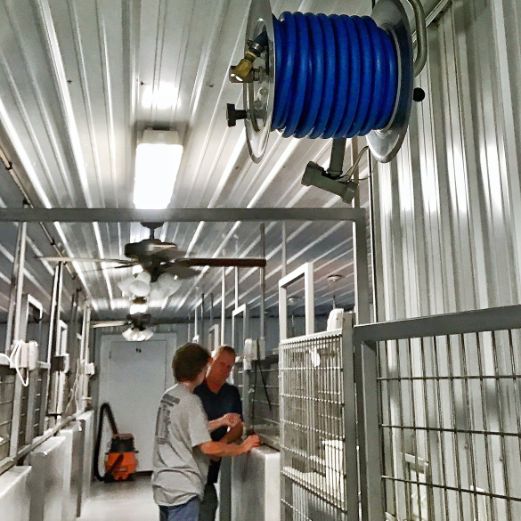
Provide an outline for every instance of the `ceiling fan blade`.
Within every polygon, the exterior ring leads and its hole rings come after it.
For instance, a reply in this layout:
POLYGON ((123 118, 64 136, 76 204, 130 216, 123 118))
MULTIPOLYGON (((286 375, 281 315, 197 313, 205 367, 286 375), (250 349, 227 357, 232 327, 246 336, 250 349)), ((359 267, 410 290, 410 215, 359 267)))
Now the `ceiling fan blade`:
POLYGON ((107 321, 103 321, 95 322, 91 325, 93 329, 102 328, 112 327, 123 326, 128 324, 128 320, 111 320, 107 321))
POLYGON ((135 262, 131 260, 122 259, 108 258, 99 258, 77 257, 70 257, 62 256, 64 257, 56 256, 41 256, 35 258, 46 261, 53 262, 81 262, 104 263, 117 263, 125 265, 133 264, 135 262))
POLYGON ((135 261, 135 262, 127 264, 112 266, 107 267, 109 268, 99 268, 91 270, 81 270, 81 274, 100 273, 107 269, 112 270, 127 269, 132 268, 140 264, 139 261, 135 261))
POLYGON ((189 258, 181 258, 174 260, 175 264, 181 264, 187 266, 199 266, 222 267, 242 267, 246 268, 257 267, 266 267, 266 258, 194 258, 187 257, 189 258))
POLYGON ((199 270, 195 270, 185 265, 175 262, 173 262, 161 270, 164 273, 169 273, 176 276, 180 279, 187 279, 192 278, 200 274, 199 270))

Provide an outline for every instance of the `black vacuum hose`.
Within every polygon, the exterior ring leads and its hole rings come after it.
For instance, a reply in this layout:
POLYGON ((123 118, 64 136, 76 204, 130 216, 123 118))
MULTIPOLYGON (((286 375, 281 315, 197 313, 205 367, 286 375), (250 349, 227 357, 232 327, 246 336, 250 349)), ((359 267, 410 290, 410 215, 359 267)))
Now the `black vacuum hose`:
POLYGON ((98 427, 97 432, 94 451, 93 470, 95 478, 99 481, 105 481, 105 474, 103 477, 99 472, 99 456, 101 444, 101 440, 103 431, 103 424, 105 413, 108 418, 111 428, 113 436, 117 435, 118 431, 117 427, 112 410, 109 404, 105 402, 101 405, 99 415, 98 427))

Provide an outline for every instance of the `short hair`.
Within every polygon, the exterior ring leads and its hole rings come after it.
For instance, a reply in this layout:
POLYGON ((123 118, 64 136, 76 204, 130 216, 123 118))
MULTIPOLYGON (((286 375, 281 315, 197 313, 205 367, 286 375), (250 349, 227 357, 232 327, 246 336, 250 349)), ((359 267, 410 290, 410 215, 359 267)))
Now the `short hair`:
POLYGON ((194 343, 186 343, 177 349, 172 360, 172 366, 174 377, 178 382, 191 381, 195 380, 196 378, 209 362, 211 358, 209 353, 205 348, 198 344, 194 343))
POLYGON ((232 347, 228 345, 221 345, 215 349, 213 354, 213 358, 217 358, 221 353, 225 352, 230 354, 235 357, 236 357, 236 352, 233 347, 232 347))

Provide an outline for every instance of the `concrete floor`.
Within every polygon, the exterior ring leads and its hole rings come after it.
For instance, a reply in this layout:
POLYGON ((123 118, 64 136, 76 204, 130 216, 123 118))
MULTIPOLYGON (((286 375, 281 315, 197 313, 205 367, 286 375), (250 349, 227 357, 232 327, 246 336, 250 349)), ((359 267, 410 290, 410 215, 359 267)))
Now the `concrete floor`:
POLYGON ((159 511, 153 500, 150 482, 150 476, 139 476, 132 482, 103 484, 97 482, 92 485, 91 495, 84 506, 82 515, 79 519, 83 521, 159 521, 159 511))

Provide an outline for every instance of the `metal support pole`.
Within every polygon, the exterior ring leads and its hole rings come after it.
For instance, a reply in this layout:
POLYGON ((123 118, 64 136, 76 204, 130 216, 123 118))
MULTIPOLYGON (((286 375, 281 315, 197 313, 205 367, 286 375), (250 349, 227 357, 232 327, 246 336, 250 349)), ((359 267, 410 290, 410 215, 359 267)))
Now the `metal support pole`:
POLYGON ((221 289, 221 322, 220 341, 221 345, 225 345, 225 331, 226 309, 226 268, 222 268, 221 289))
MULTIPOLYGON (((15 283, 16 285, 15 297, 16 299, 14 311, 12 337, 12 341, 22 340, 21 336, 22 322, 22 305, 23 291, 24 271, 26 247, 27 227, 27 223, 20 223, 18 231, 19 240, 17 242, 18 249, 15 255, 15 259, 17 259, 15 283)), ((10 437, 10 445, 9 456, 14 458, 18 451, 19 434, 21 427, 20 423, 22 402, 23 386, 20 378, 16 378, 14 390, 13 409, 10 437)))
MULTIPOLYGON (((63 274, 63 264, 59 263, 60 268, 58 272, 58 276, 56 297, 54 309, 54 319, 52 323, 52 327, 49 339, 48 352, 50 356, 48 361, 51 362, 54 357, 61 354, 61 338, 62 330, 60 316, 61 318, 62 300, 63 274)), ((48 414, 56 414, 58 409, 59 401, 58 393, 59 383, 59 372, 50 372, 50 390, 53 399, 49 401, 47 409, 48 414)))
POLYGON ((346 138, 340 138, 338 139, 334 139, 333 141, 330 160, 330 164, 327 172, 329 176, 333 178, 337 178, 342 175, 346 144, 346 138))
POLYGON ((234 306, 235 308, 239 307, 239 268, 235 266, 234 271, 234 281, 235 287, 234 302, 234 306))
MULTIPOLYGON (((198 316, 199 312, 198 307, 196 304, 194 311, 194 333, 193 338, 195 338, 199 336, 198 321, 198 316)), ((192 341, 192 339, 189 340, 192 341)))
POLYGON ((377 349, 376 344, 369 345, 369 343, 355 342, 355 351, 356 384, 359 454, 359 467, 361 498, 362 521, 378 521, 384 519, 383 498, 381 479, 381 444, 378 415, 379 405, 377 392, 378 388, 377 375, 377 349))
POLYGON ((79 397, 82 402, 82 410, 85 410, 85 408, 89 399, 89 378, 85 373, 86 366, 90 361, 90 349, 89 345, 90 339, 90 332, 91 310, 90 303, 86 302, 84 307, 84 311, 82 327, 82 342, 81 357, 80 357, 82 368, 82 380, 79 386, 79 397))
MULTIPOLYGON (((259 334, 260 338, 264 340, 266 336, 265 315, 265 297, 266 289, 265 272, 265 268, 260 268, 260 324, 260 332, 259 334)), ((266 257, 265 232, 265 225, 263 222, 260 226, 260 255, 263 259, 266 257)))
POLYGON ((353 329, 353 314, 349 313, 344 316, 343 322, 342 345, 342 372, 344 411, 343 417, 344 423, 345 442, 343 454, 343 468, 348 470, 344 484, 344 494, 347 500, 347 519, 358 521, 359 517, 358 492, 359 488, 358 477, 358 472, 352 469, 357 469, 358 464, 357 445, 356 441, 357 437, 356 406, 353 329))
POLYGON ((39 432, 43 432, 45 428, 45 421, 48 408, 48 403, 50 384, 50 364, 52 355, 55 327, 55 323, 57 319, 57 311, 56 304, 58 297, 58 293, 60 285, 60 280, 63 269, 63 263, 59 263, 55 266, 53 278, 53 285, 51 297, 49 324, 49 330, 46 355, 44 360, 48 369, 43 373, 42 382, 42 392, 43 394, 41 406, 39 432))
POLYGON ((281 253, 282 257, 281 262, 281 279, 287 274, 287 236, 286 223, 284 220, 282 223, 282 236, 281 253))
POLYGON ((201 327, 200 342, 203 346, 206 343, 205 338, 205 319, 204 315, 205 309, 205 296, 204 291, 201 295, 200 310, 201 308, 201 327))
POLYGON ((20 258, 22 235, 22 223, 19 223, 19 227, 17 235, 17 239, 15 247, 15 252, 13 261, 11 281, 8 313, 6 330, 5 349, 5 353, 9 354, 10 352, 13 340, 13 331, 15 316, 16 301, 17 285, 18 267, 20 263, 20 258))
POLYGON ((362 219, 357 219, 353 225, 353 249, 355 252, 354 266, 355 264, 355 304, 356 320, 357 324, 369 323, 370 319, 369 281, 367 241, 367 218, 362 219))

